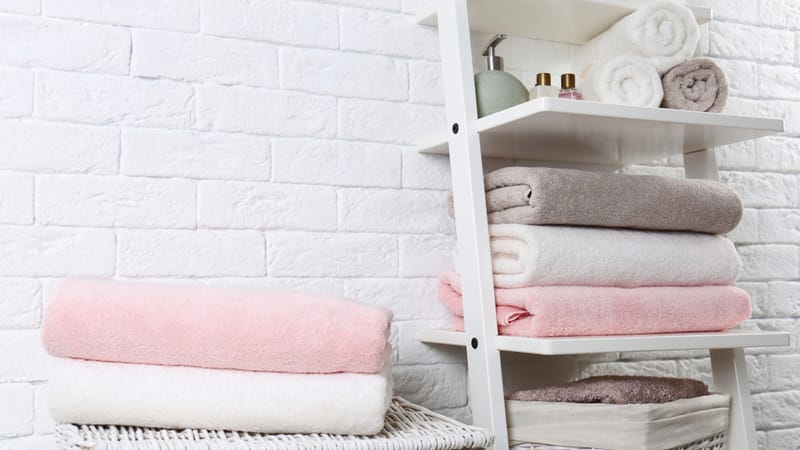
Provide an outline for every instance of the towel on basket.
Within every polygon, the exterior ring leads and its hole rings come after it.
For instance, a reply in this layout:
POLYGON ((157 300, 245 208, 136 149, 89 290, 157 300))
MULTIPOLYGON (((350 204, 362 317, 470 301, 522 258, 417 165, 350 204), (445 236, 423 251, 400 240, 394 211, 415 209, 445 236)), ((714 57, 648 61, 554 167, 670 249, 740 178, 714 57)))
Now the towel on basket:
POLYGON ((723 71, 713 60, 706 58, 695 58, 684 62, 670 69, 662 78, 664 93, 662 106, 666 108, 705 112, 721 112, 726 104, 728 96, 728 81, 723 71))
POLYGON ((593 101, 634 106, 657 107, 662 103, 664 92, 662 81, 655 66, 649 59, 634 55, 619 55, 603 61, 598 61, 578 74, 580 83, 584 88, 584 99, 593 101))
MULTIPOLYGON (((554 285, 579 286, 610 286, 621 287, 730 285, 737 279, 741 264, 733 243, 728 239, 718 236, 697 233, 645 231, 605 228, 502 224, 489 226, 490 241, 495 286, 502 288, 554 285)), ((458 254, 454 261, 458 265, 458 254)))
POLYGON ((385 414, 391 400, 391 382, 388 363, 379 374, 294 374, 98 362, 57 358, 55 371, 48 384, 48 397, 51 414, 55 421, 82 424, 101 424, 183 429, 190 428, 276 433, 322 433, 368 435, 378 433, 383 427, 385 414))
POLYGON ((706 384, 698 380, 683 378, 640 376, 617 376, 609 375, 591 377, 555 386, 549 386, 514 392, 509 396, 509 400, 549 402, 625 404, 662 403, 688 398, 694 398, 710 394, 706 384))
POLYGON ((385 308, 329 297, 301 293, 126 282, 107 280, 72 279, 63 282, 47 305, 42 327, 45 348, 54 356, 113 362, 201 367, 206 368, 299 373, 333 373, 337 372, 378 373, 392 348, 388 342, 392 313, 385 308))
POLYGON ((648 3, 620 20, 609 29, 578 48, 575 57, 575 69, 577 73, 588 72, 593 64, 609 60, 619 55, 634 55, 647 58, 651 61, 658 74, 662 74, 671 68, 691 57, 695 52, 699 39, 699 28, 691 9, 671 1, 654 1, 648 3))
POLYGON ((530 167, 506 167, 489 173, 485 178, 487 210, 490 224, 571 225, 629 228, 651 230, 690 231, 717 234, 727 233, 736 227, 743 215, 743 206, 735 191, 718 182, 709 180, 681 179, 645 175, 605 174, 579 170, 530 167))
MULTIPOLYGON (((748 294, 742 290, 731 286, 659 287, 626 288, 574 286, 542 286, 511 289, 494 289, 499 334, 505 335, 537 337, 624 335, 713 331, 728 329, 749 318, 751 313, 751 304, 748 294)), ((454 325, 457 330, 464 330, 463 302, 459 275, 447 272, 440 277, 439 294, 441 301, 454 316, 454 325)))

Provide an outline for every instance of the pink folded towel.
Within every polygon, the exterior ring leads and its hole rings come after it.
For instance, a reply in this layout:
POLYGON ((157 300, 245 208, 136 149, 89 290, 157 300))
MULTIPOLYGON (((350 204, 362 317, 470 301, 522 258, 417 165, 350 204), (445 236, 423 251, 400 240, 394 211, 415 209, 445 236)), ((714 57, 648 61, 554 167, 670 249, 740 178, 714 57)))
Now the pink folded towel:
POLYGON ((333 373, 337 372, 378 373, 391 353, 391 347, 388 342, 392 312, 384 308, 336 298, 302 293, 202 287, 102 280, 72 279, 62 283, 47 305, 42 326, 44 345, 52 356, 112 362, 295 373, 333 373))
MULTIPOLYGON (((499 334, 533 337, 623 335, 716 331, 728 329, 749 318, 751 313, 751 304, 748 294, 743 290, 730 286, 619 288, 615 287, 544 286, 509 289, 494 289, 499 334)), ((440 277, 439 292, 441 301, 454 315, 454 325, 457 330, 463 330, 463 308, 459 275, 447 272, 440 277)))

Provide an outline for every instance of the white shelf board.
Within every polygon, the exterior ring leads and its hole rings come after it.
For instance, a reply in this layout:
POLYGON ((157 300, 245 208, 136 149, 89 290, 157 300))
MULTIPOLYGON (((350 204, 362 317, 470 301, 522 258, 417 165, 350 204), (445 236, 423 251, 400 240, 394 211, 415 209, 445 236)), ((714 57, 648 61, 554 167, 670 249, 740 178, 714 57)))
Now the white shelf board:
MULTIPOLYGON (((499 350, 504 351, 545 355, 569 355, 614 352, 626 352, 668 350, 684 350, 788 346, 790 342, 790 333, 784 332, 741 330, 737 329, 723 332, 662 334, 658 335, 610 336, 548 338, 531 338, 508 336, 497 336, 497 346, 499 350)), ((421 330, 416 337, 422 342, 466 347, 468 339, 465 333, 461 332, 441 330, 421 330)))
MULTIPOLYGON (((584 43, 607 29, 624 16, 651 0, 468 0, 470 27, 472 31, 499 33, 536 39, 573 43, 584 43)), ((703 24, 712 20, 712 12, 709 8, 691 7, 699 24, 703 24)), ((437 14, 435 10, 425 12, 418 17, 418 24, 437 26, 437 14)))
MULTIPOLYGON (((651 161, 676 154, 687 153, 781 133, 784 128, 782 119, 767 118, 621 105, 553 98, 539 98, 478 119, 477 126, 480 135, 482 156, 489 157, 572 163, 622 165, 651 161)), ((421 153, 448 154, 449 148, 446 134, 428 139, 417 147, 421 153)))

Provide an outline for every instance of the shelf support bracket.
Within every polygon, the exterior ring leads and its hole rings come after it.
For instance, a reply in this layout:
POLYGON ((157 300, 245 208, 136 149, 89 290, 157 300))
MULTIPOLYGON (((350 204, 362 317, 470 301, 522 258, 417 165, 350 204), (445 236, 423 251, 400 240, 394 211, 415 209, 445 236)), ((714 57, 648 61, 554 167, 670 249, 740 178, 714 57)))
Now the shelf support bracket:
POLYGON ((488 429, 495 435, 494 450, 508 450, 508 441, 500 353, 496 345, 497 331, 493 280, 480 144, 476 123, 478 118, 474 82, 467 0, 441 0, 437 14, 442 65, 446 106, 447 130, 449 137, 450 158, 460 274, 462 287, 466 335, 468 340, 467 351, 470 404, 474 424, 488 429))
POLYGON ((743 348, 734 348, 732 349, 712 349, 710 352, 715 391, 725 393, 731 396, 730 421, 727 436, 728 450, 757 450, 756 430, 753 413, 748 380, 747 367, 743 348))

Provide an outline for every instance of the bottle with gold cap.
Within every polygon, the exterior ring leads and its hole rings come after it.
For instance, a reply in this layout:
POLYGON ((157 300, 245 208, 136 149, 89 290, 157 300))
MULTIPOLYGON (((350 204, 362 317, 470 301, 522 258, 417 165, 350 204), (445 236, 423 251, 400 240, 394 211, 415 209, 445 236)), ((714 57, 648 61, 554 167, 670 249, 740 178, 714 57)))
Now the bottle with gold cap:
POLYGON ((579 100, 582 100, 583 98, 582 92, 576 88, 575 81, 575 74, 571 73, 565 73, 561 75, 561 89, 558 96, 560 98, 579 100))
POLYGON ((550 73, 537 73, 536 78, 536 85, 530 90, 529 94, 530 100, 543 97, 559 97, 559 89, 551 85, 551 77, 550 73))

